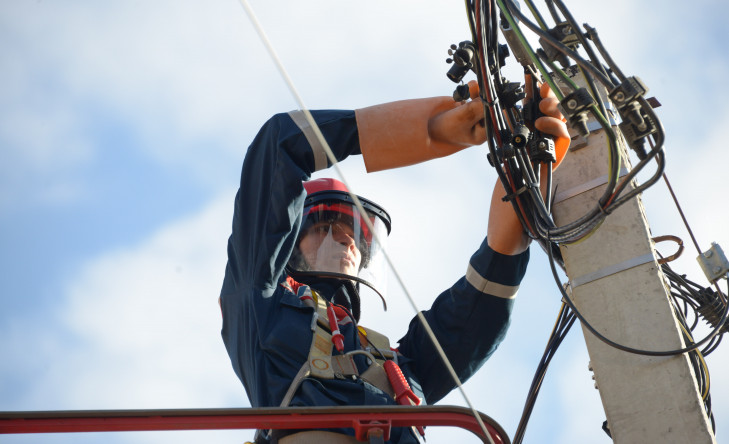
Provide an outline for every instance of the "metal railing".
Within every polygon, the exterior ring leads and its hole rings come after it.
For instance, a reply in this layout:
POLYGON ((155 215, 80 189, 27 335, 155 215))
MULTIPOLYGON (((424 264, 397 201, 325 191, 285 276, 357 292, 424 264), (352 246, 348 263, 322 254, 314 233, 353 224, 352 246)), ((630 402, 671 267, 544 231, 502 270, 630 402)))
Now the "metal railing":
MULTIPOLYGON (((489 442, 470 409, 453 406, 378 406, 376 411, 371 407, 346 407, 243 408, 221 409, 172 409, 150 410, 39 411, 0 412, 0 434, 150 431, 254 429, 307 429, 354 428, 356 438, 361 441, 387 440, 392 427, 443 426, 457 427, 470 431, 484 442, 489 442)), ((487 415, 480 413, 481 418, 495 443, 511 444, 508 436, 501 426, 487 415)))

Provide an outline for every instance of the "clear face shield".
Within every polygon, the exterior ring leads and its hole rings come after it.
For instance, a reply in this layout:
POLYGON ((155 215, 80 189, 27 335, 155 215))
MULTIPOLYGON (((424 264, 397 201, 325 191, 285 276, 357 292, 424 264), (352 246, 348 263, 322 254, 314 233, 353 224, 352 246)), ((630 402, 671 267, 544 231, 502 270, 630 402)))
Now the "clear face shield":
POLYGON ((365 214, 360 214, 347 193, 339 191, 325 191, 312 194, 305 202, 304 217, 294 252, 288 264, 293 270, 301 272, 323 272, 351 276, 382 293, 386 287, 385 279, 387 272, 382 250, 390 229, 389 215, 380 207, 366 199, 360 198, 365 214), (371 222, 372 229, 366 225, 365 218, 371 222))

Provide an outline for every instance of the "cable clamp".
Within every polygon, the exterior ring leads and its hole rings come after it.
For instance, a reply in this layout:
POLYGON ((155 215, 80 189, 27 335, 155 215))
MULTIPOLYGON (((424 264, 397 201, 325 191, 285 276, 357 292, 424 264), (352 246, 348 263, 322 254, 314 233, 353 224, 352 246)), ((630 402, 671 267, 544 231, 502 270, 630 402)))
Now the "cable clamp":
MULTIPOLYGON (((569 149, 571 151, 576 151, 587 146, 588 146, 588 138, 579 133, 576 129, 571 132, 571 141, 569 149)), ((613 103, 609 101, 603 101, 602 104, 607 112, 606 118, 610 126, 614 127, 620 125, 617 117, 619 114, 613 103)), ((586 122, 588 133, 593 134, 603 130, 602 124, 594 118, 588 116, 588 121, 586 122)))
POLYGON ((609 94, 610 100, 621 110, 640 97, 644 96, 648 89, 639 77, 635 76, 629 77, 623 82, 615 87, 609 94))
POLYGON ((584 275, 570 281, 573 289, 577 287, 620 272, 651 262, 655 260, 653 253, 647 253, 647 254, 618 263, 584 275))
POLYGON ((726 275, 729 271, 729 263, 721 247, 717 243, 712 242, 711 248, 697 257, 697 259, 705 275, 710 282, 715 282, 726 275))
POLYGON ((586 88, 579 88, 566 95, 560 102, 560 106, 563 114, 569 122, 570 127, 576 129, 582 136, 586 137, 590 133, 587 123, 589 119, 587 114, 590 108, 597 105, 595 100, 586 88))

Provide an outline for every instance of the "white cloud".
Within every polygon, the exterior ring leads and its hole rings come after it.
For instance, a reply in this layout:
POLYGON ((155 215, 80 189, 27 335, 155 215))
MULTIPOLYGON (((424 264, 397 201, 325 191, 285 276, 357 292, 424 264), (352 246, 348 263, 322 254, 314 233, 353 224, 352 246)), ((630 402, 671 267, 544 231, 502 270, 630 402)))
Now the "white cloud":
POLYGON ((219 334, 221 318, 217 299, 225 263, 225 246, 232 209, 232 197, 227 195, 197 214, 163 229, 140 244, 121 251, 110 252, 92 261, 78 274, 69 278, 70 283, 62 294, 65 299, 48 331, 37 326, 36 334, 27 338, 15 336, 15 347, 32 340, 31 348, 48 341, 56 347, 45 358, 54 364, 28 388, 33 388, 23 403, 30 409, 82 409, 218 407, 222 405, 247 406, 244 392, 231 369, 219 334))
MULTIPOLYGON (((4 8, 3 21, 7 33, 13 36, 2 43, 12 57, 6 59, 8 82, 2 93, 9 98, 0 107, 3 123, 1 134, 18 158, 12 171, 57 175, 71 167, 80 167, 92 156, 103 156, 116 136, 100 133, 99 119, 110 120, 134 145, 120 148, 153 159, 155 163, 193 173, 191 177, 219 186, 219 170, 237 161, 260 124, 271 114, 297 107, 239 4, 235 1, 219 3, 167 2, 135 4, 121 2, 89 3, 26 3, 4 8), (40 171, 38 165, 54 166, 40 171)), ((348 108, 419 95, 448 94, 452 88, 445 78, 445 51, 451 39, 430 31, 435 27, 453 29, 453 40, 461 39, 464 30, 462 10, 441 5, 394 5, 384 2, 362 5, 323 1, 314 4, 257 2, 254 6, 308 106, 348 108), (427 63, 417 76, 406 74, 417 63, 427 63), (408 50, 400 53, 401 36, 408 35, 408 50), (393 25, 381 25, 384 18, 393 25)), ((17 189, 27 175, 11 176, 8 188, 17 189)))
MULTIPOLYGON (((585 349, 582 352, 568 357, 562 356, 568 363, 562 368, 562 372, 554 375, 559 392, 559 407, 569 418, 569 427, 555 428, 554 432, 556 438, 555 442, 575 442, 608 443, 613 442, 600 428, 605 418, 598 392, 595 388, 591 373, 588 369, 588 362, 589 358, 585 349)), ((582 333, 576 324, 574 331, 570 333, 578 336, 582 333)))
POLYGON ((69 179, 58 179, 58 171, 75 171, 89 164, 95 153, 88 135, 84 134, 87 129, 77 109, 65 102, 68 98, 65 94, 47 86, 48 76, 40 74, 25 63, 27 47, 21 45, 17 47, 7 45, 3 46, 7 51, 0 64, 6 80, 0 86, 0 151, 2 158, 0 165, 0 206, 6 207, 23 201, 34 194, 28 190, 37 187, 43 188, 35 198, 48 203, 62 203, 76 200, 85 193, 69 179))
MULTIPOLYGON (((218 162, 233 161, 235 171, 254 131, 269 115, 296 107, 237 2, 168 2, 148 3, 26 3, 3 6, 2 26, 13 38, 1 43, 13 57, 4 57, 0 134, 14 145, 3 146, 3 172, 55 184, 48 193, 68 199, 87 191, 44 174, 54 168, 82 168, 105 148, 92 145, 87 105, 99 106, 126 124, 157 163, 200 175, 219 175, 218 162)), ((102 255, 71 280, 64 309, 38 336, 16 323, 3 326, 6 337, 1 349, 20 359, 12 372, 41 372, 39 380, 22 382, 31 393, 21 402, 28 408, 125 408, 242 405, 245 396, 229 365, 219 335, 219 315, 215 301, 221 281, 233 197, 226 197, 196 216, 164 228, 141 243, 102 255), (24 356, 24 341, 32 341, 38 356, 24 356)), ((315 2, 257 2, 253 5, 309 107, 351 108, 395 99, 450 93, 452 86, 445 78, 447 45, 469 37, 462 4, 381 1, 358 4, 323 0, 315 2)), ((664 3, 621 2, 572 4, 577 19, 595 25, 620 65, 643 78, 664 104, 669 140, 669 174, 704 245, 711 240, 726 241, 722 166, 727 164, 722 131, 727 114, 714 112, 726 97, 720 83, 699 89, 691 76, 725 78, 726 58, 708 58, 710 50, 688 57, 687 42, 711 42, 695 38, 702 30, 684 27, 687 9, 664 3), (665 50, 678 32, 690 37, 665 50), (713 111, 696 111, 699 104, 713 111)), ((355 190, 383 205, 393 214, 392 255, 421 309, 429 307, 432 297, 459 277, 486 230, 485 212, 495 175, 486 165, 481 149, 407 170, 364 176, 360 162, 345 163, 355 190)), ((515 421, 551 323, 558 297, 537 248, 517 305, 514 324, 504 345, 469 386, 481 409, 509 426, 515 421), (529 342, 536 344, 530 351, 518 348, 529 342)), ((556 357, 569 362, 559 383, 552 374, 538 403, 531 436, 553 437, 562 429, 569 438, 550 438, 556 442, 594 441, 600 416, 584 361, 567 348, 556 357), (591 420, 583 419, 589 401, 591 420)), ((413 313, 396 289, 390 294, 390 311, 381 317, 377 301, 365 302, 367 324, 399 338, 413 313)), ((729 397, 723 375, 728 363, 722 348, 707 359, 713 374, 714 402, 720 433, 729 397)), ((648 208, 658 234, 675 230, 676 213, 661 202, 648 208)), ((726 6, 710 5, 718 16, 726 6)))

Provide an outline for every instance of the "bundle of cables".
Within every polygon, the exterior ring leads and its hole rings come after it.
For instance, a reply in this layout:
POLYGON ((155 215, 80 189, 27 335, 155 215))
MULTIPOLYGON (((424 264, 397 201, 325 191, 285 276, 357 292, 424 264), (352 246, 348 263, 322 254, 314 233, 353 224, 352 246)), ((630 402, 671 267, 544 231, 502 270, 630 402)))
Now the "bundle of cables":
POLYGON ((659 180, 665 165, 663 152, 664 134, 662 126, 645 94, 647 89, 638 77, 626 77, 608 54, 594 29, 586 25, 586 32, 581 32, 576 22, 561 0, 548 0, 547 5, 556 25, 550 28, 531 0, 525 1, 537 22, 532 22, 521 12, 513 0, 467 0, 466 5, 472 37, 472 42, 463 42, 452 51, 454 66, 449 73, 450 79, 459 83, 469 70, 476 74, 483 102, 489 149, 489 158, 507 192, 507 196, 526 231, 543 245, 576 242, 594 232, 608 214, 659 180), (532 91, 540 78, 548 84, 560 102, 562 110, 570 125, 586 137, 590 131, 587 123, 590 117, 598 122, 607 135, 609 149, 608 182, 603 194, 586 214, 563 226, 557 226, 550 213, 552 169, 539 167, 555 161, 549 139, 533 129, 533 122, 539 117, 538 106, 539 97, 531 98, 523 106, 519 103, 526 95, 518 83, 506 81, 501 72, 509 52, 506 45, 498 44, 499 28, 505 37, 509 48, 524 69, 526 82, 531 82, 532 91), (621 116, 620 129, 630 147, 638 154, 639 162, 621 180, 618 136, 609 123, 607 111, 599 94, 598 83, 606 90, 621 116), (533 50, 519 27, 521 22, 538 36, 543 47, 533 50), (638 174, 655 158, 656 172, 642 184, 632 185, 638 174), (566 71, 580 71, 589 88, 579 88, 566 71), (542 182, 546 182, 546 196, 539 191, 542 182), (586 57, 579 54, 583 47, 586 57))
MULTIPOLYGON (((577 242, 592 234, 616 208, 637 196, 664 176, 664 130, 646 94, 647 88, 639 78, 625 76, 603 45, 595 29, 585 23, 583 32, 562 0, 544 0, 555 26, 550 27, 532 0, 524 0, 534 20, 522 13, 514 0, 465 0, 472 40, 451 46, 451 68, 447 76, 458 84, 470 70, 476 74, 483 104, 489 151, 488 158, 508 194, 503 198, 511 203, 525 230, 548 254, 553 275, 561 292, 563 303, 556 323, 534 377, 514 440, 517 444, 522 442, 528 421, 548 367, 557 349, 576 319, 600 340, 622 351, 651 356, 667 356, 689 352, 707 413, 712 420, 708 372, 703 357, 715 350, 727 329, 728 303, 716 284, 716 292, 698 285, 675 273, 664 263, 662 267, 670 285, 675 314, 683 330, 685 348, 661 351, 634 349, 612 341, 601 334, 582 316, 561 284, 557 269, 562 263, 559 246, 577 242), (585 137, 590 135, 590 120, 596 121, 605 133, 608 147, 607 184, 603 193, 588 211, 565 225, 557 226, 551 215, 552 164, 555 160, 553 141, 534 129, 534 122, 539 116, 539 97, 527 97, 525 90, 537 91, 538 82, 546 82, 560 103, 562 112, 571 127, 585 137), (509 82, 501 73, 510 52, 524 69, 525 83, 509 82), (629 160, 621 157, 619 146, 620 136, 634 152, 638 160, 621 179, 621 166, 628 166, 629 160), (620 116, 619 134, 611 127, 604 99, 600 95, 606 93, 620 116), (691 336, 701 316, 714 328, 703 340, 695 341, 691 336), (538 36, 541 47, 534 50, 521 30, 520 23, 538 36), (655 169, 643 183, 637 183, 637 175, 654 161, 655 169), (572 77, 581 73, 586 87, 579 87, 572 77), (508 44, 499 44, 499 30, 508 44)), ((462 85, 454 93, 455 100, 466 100, 468 89, 462 85)), ((602 426, 609 435, 606 423, 602 426)))
MULTIPOLYGON (((681 328, 686 347, 680 350, 660 351, 661 352, 632 349, 613 342, 593 330, 594 334, 609 344, 628 352, 657 356, 664 356, 683 353, 687 353, 694 371, 705 409, 715 432, 715 423, 711 407, 710 384, 709 372, 704 357, 716 350, 725 333, 729 331, 727 321, 728 307, 725 295, 718 290, 714 290, 709 287, 703 287, 690 280, 684 275, 680 275, 671 269, 666 261, 661 266, 668 285, 675 314, 681 328), (693 335, 700 324, 702 318, 712 331, 701 341, 695 341, 693 335), (699 350, 704 343, 704 348, 699 350)), ((548 367, 559 346, 578 317, 589 330, 593 328, 582 319, 580 313, 571 309, 572 304, 567 293, 563 290, 563 302, 543 355, 538 365, 529 390, 521 418, 512 443, 518 444, 523 441, 527 426, 548 367)), ((602 427, 609 434, 607 422, 602 427)))
POLYGON ((715 422, 711 408, 710 383, 708 368, 704 359, 717 348, 723 338, 723 334, 729 331, 729 327, 722 313, 726 311, 727 303, 720 293, 708 287, 703 287, 690 280, 684 275, 680 275, 670 268, 667 262, 661 266, 670 287, 671 298, 676 315, 683 334, 684 341, 688 344, 697 344, 692 337, 702 318, 716 334, 711 336, 706 346, 701 351, 697 348, 689 353, 689 357, 698 382, 699 389, 707 414, 711 421, 713 430, 715 430, 715 422))

